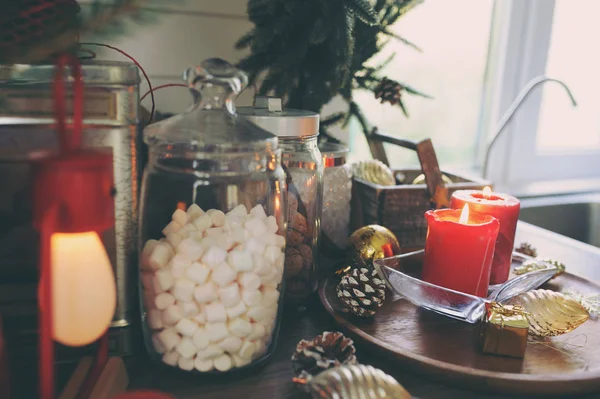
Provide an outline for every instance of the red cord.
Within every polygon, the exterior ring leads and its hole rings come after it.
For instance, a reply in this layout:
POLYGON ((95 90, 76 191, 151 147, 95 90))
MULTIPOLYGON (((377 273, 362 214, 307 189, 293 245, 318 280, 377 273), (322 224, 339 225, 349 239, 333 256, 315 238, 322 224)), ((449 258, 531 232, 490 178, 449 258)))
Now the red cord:
POLYGON ((81 139, 83 127, 83 81, 82 77, 81 66, 78 59, 70 54, 66 53, 59 56, 56 62, 56 67, 53 85, 54 109, 61 151, 72 150, 81 146, 81 139), (67 134, 66 121, 66 91, 63 77, 65 68, 69 64, 73 78, 73 100, 72 133, 70 137, 67 134))
POLYGON ((187 88, 188 86, 184 84, 178 83, 168 83, 170 84, 165 84, 157 86, 152 89, 147 91, 140 99, 140 103, 141 102, 147 97, 147 95, 152 93, 157 90, 168 87, 183 87, 187 88))
POLYGON ((80 45, 92 45, 104 47, 114 50, 120 53, 131 60, 141 71, 145 78, 148 84, 150 90, 152 105, 149 119, 148 124, 150 124, 154 116, 155 110, 155 101, 153 93, 152 88, 151 82, 147 74, 144 69, 136 59, 124 51, 116 47, 106 44, 100 43, 88 42, 86 43, 80 43, 80 45))

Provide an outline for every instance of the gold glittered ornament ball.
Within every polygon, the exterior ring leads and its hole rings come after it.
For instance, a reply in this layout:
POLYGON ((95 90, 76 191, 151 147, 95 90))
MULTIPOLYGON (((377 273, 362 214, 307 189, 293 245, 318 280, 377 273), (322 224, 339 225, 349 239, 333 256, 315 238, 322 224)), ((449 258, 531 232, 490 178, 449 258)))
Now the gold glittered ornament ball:
POLYGON ((369 269, 373 268, 372 262, 375 260, 389 257, 401 254, 401 247, 395 235, 388 229, 379 225, 374 224, 362 227, 353 232, 349 239, 349 257, 354 267, 361 267, 369 269))
POLYGON ((384 186, 392 186, 396 184, 396 180, 392 171, 389 167, 379 160, 368 160, 352 163, 352 171, 353 177, 372 183, 384 186))

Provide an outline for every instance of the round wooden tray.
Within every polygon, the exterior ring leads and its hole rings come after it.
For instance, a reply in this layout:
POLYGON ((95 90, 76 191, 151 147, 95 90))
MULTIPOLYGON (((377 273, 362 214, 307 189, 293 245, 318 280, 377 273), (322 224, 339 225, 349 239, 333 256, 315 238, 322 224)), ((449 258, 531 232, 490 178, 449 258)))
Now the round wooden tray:
MULTIPOLYGON (((479 350, 477 343, 477 326, 456 320, 419 308, 397 295, 388 299, 372 320, 362 320, 343 312, 344 307, 334 293, 338 278, 334 276, 325 280, 319 289, 321 302, 342 330, 356 341, 365 344, 409 368, 452 383, 489 391, 528 394, 558 395, 587 393, 600 390, 600 322, 590 319, 575 331, 540 343, 529 340, 524 359, 520 359, 484 354, 479 350)), ((571 274, 565 273, 546 284, 543 288, 559 291, 573 290, 582 293, 600 293, 600 286, 571 274)))

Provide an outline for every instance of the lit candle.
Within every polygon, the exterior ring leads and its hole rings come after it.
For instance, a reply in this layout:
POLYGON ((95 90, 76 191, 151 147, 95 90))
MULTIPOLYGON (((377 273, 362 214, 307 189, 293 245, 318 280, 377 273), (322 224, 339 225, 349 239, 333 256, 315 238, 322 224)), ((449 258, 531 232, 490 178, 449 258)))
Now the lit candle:
POLYGON ((497 239, 490 278, 490 284, 500 284, 506 282, 509 275, 512 258, 516 228, 520 209, 520 203, 518 199, 510 195, 492 192, 490 188, 486 187, 483 191, 475 190, 460 190, 453 193, 451 201, 451 208, 458 209, 462 208, 465 204, 469 204, 470 209, 474 212, 493 216, 500 221, 500 229, 497 239))
POLYGON ((498 220, 488 215, 469 213, 469 205, 465 204, 462 210, 447 209, 426 211, 425 216, 428 223, 428 231, 426 240, 422 279, 427 282, 462 292, 483 297, 487 297, 491 266, 495 244, 499 228, 498 220))

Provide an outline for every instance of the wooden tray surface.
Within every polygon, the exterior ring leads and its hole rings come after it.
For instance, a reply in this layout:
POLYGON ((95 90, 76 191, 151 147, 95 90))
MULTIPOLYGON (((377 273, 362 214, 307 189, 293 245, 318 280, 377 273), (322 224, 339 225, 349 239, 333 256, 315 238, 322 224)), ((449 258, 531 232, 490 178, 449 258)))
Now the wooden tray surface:
MULTIPOLYGON (((428 374, 445 381, 486 391, 549 395, 579 394, 600 391, 600 321, 590 319, 573 332, 538 343, 529 339, 524 359, 482 354, 477 345, 477 326, 455 320, 417 307, 399 296, 388 297, 385 303, 372 320, 363 320, 343 312, 344 306, 336 297, 335 290, 339 277, 334 276, 325 280, 319 288, 321 302, 341 329, 356 341, 366 345, 393 359, 406 368, 428 374)), ((600 286, 571 274, 565 273, 546 284, 543 288, 562 292, 573 290, 582 293, 600 293, 600 286)))

